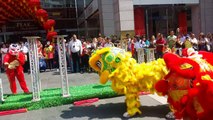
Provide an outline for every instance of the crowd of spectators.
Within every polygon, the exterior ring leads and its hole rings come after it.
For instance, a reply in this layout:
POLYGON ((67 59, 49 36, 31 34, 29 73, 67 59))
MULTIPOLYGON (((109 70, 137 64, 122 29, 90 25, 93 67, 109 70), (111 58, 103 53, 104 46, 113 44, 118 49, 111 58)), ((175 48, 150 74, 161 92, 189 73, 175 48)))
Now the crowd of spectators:
MULTIPOLYGON (((193 48, 198 51, 201 50, 213 52, 213 37, 212 33, 205 34, 201 32, 197 37, 194 33, 185 34, 175 33, 174 31, 170 31, 169 35, 165 36, 160 33, 153 35, 149 38, 145 35, 137 35, 133 37, 126 33, 126 37, 122 41, 116 36, 105 37, 100 34, 96 37, 92 38, 88 38, 82 37, 77 38, 75 34, 70 37, 65 39, 66 55, 68 70, 72 73, 79 73, 90 72, 92 71, 89 66, 88 62, 92 52, 97 49, 100 49, 104 47, 119 47, 123 48, 122 42, 126 43, 125 45, 127 51, 132 52, 133 57, 137 59, 137 53, 138 49, 142 48, 146 49, 150 48, 155 49, 155 59, 162 58, 163 54, 169 52, 181 55, 181 49, 186 48, 193 48)), ((39 60, 44 62, 45 66, 44 71, 59 70, 59 66, 58 51, 56 41, 50 41, 42 42, 41 40, 37 40, 37 43, 39 60)), ((29 72, 29 54, 28 43, 25 41, 20 41, 19 43, 21 47, 21 51, 25 54, 26 58, 26 62, 24 66, 24 72, 29 72)), ((7 54, 9 44, 1 43, 0 46, 0 58, 1 71, 4 72, 4 67, 2 63, 5 54, 7 54)))
POLYGON ((162 55, 168 52, 180 55, 181 56, 182 55, 181 53, 182 49, 187 48, 192 48, 196 50, 197 51, 204 51, 213 52, 213 34, 211 33, 209 33, 206 35, 202 32, 196 37, 194 33, 185 34, 175 33, 174 31, 170 31, 169 35, 167 36, 162 35, 164 34, 159 33, 158 32, 156 36, 154 35, 151 36, 150 39, 148 37, 147 39, 145 35, 141 36, 136 35, 134 38, 132 38, 127 33, 126 38, 128 44, 127 47, 128 47, 127 50, 132 52, 133 57, 137 58, 137 53, 138 49, 142 48, 146 49, 150 48, 154 48, 155 50, 155 57, 156 59, 161 58, 164 56, 162 55))

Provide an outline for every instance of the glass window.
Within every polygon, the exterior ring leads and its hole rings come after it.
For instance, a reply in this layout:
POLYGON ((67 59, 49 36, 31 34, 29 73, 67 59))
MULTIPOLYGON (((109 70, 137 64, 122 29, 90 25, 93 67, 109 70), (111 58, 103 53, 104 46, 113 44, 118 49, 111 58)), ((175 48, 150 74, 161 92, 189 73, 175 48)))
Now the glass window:
POLYGON ((167 5, 169 6, 146 6, 144 7, 147 12, 146 19, 147 19, 146 23, 147 23, 146 29, 148 30, 148 35, 155 35, 159 32, 167 36, 170 30, 174 30, 174 31, 179 27, 179 23, 178 18, 179 13, 184 12, 188 13, 187 14, 187 31, 190 32, 191 32, 192 28, 191 21, 191 8, 188 6, 181 5, 175 6, 171 6, 167 5))
POLYGON ((84 0, 87 2, 85 3, 87 7, 93 0, 84 0))
POLYGON ((83 12, 84 10, 84 0, 77 0, 77 9, 79 17, 83 12))
POLYGON ((67 7, 70 8, 74 8, 75 6, 75 0, 43 0, 45 1, 41 1, 41 6, 42 4, 43 8, 62 8, 63 6, 63 8, 67 7))

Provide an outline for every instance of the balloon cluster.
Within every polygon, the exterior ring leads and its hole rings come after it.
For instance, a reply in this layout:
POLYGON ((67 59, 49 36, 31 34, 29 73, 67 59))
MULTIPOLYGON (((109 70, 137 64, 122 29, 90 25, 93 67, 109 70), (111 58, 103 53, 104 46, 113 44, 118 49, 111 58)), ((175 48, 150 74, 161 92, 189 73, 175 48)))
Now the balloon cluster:
POLYGON ((52 40, 53 38, 53 36, 57 35, 57 32, 54 31, 55 22, 56 21, 52 19, 48 19, 48 15, 47 11, 41 8, 41 5, 40 0, 0 0, 0 25, 6 24, 5 23, 8 21, 18 19, 33 19, 41 24, 47 32, 47 40, 52 40))

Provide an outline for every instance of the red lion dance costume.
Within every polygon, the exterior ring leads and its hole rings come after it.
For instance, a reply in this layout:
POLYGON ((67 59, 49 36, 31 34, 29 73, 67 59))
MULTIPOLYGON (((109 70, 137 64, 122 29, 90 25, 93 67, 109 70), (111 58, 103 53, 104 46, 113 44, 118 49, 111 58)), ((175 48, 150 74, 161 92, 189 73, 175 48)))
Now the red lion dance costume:
POLYGON ((25 62, 25 57, 23 53, 21 52, 20 51, 20 46, 17 44, 11 44, 9 48, 9 52, 5 55, 3 63, 4 63, 6 69, 6 73, 9 81, 10 83, 10 88, 13 94, 17 94, 17 90, 15 78, 16 76, 18 80, 22 89, 24 92, 25 93, 29 93, 29 92, 24 76, 23 69, 22 65, 23 66, 25 62))
POLYGON ((171 110, 173 111, 176 118, 179 119, 184 118, 182 119, 199 120, 213 120, 213 53, 205 52, 203 51, 197 52, 192 49, 185 49, 182 53, 186 56, 182 58, 174 54, 169 53, 164 55, 164 59, 167 66, 170 72, 165 78, 165 79, 158 82, 155 87, 157 91, 162 93, 164 95, 168 95, 168 101, 170 105, 171 110))

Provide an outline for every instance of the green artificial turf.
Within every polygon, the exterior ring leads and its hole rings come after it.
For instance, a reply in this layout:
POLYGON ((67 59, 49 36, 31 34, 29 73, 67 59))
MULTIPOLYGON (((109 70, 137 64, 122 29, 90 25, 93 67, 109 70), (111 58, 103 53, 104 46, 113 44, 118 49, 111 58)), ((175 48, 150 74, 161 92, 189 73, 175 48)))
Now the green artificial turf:
POLYGON ((85 99, 94 98, 96 97, 101 99, 102 98, 106 98, 118 96, 111 88, 111 83, 108 83, 104 85, 97 84, 93 84, 81 86, 76 86, 70 87, 70 97, 64 98, 62 97, 62 93, 60 88, 48 89, 42 90, 40 94, 41 96, 41 100, 36 102, 32 102, 32 94, 24 94, 8 95, 4 95, 5 102, 4 100, 4 102, 0 104, 0 111, 9 110, 13 110, 22 108, 26 108, 29 110, 35 110, 48 107, 58 106, 66 104, 71 104, 76 101, 85 99))

